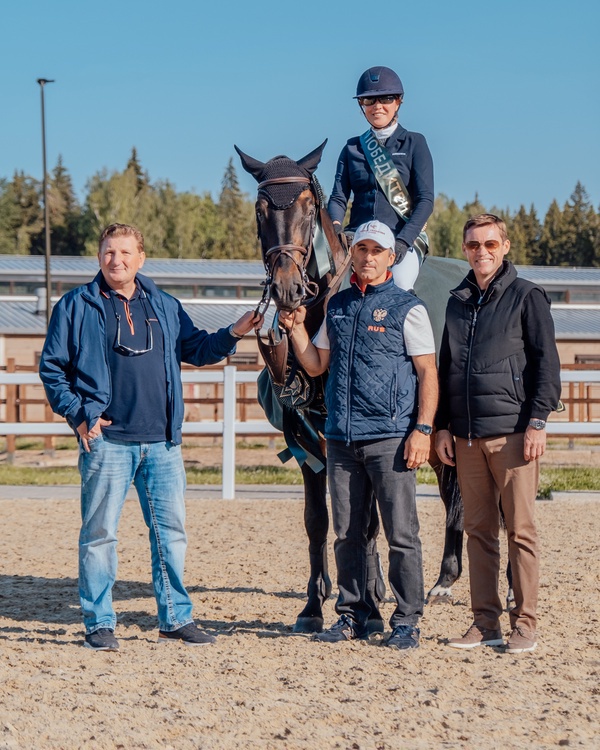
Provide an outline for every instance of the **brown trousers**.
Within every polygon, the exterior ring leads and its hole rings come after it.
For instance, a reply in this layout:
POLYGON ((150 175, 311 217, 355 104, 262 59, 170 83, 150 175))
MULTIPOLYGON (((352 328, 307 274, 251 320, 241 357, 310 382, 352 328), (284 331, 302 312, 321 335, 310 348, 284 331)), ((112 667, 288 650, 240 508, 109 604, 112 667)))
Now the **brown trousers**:
POLYGON ((539 583, 539 548, 534 516, 534 509, 539 479, 539 461, 526 462, 523 456, 524 433, 516 433, 492 438, 473 439, 470 446, 466 439, 456 438, 456 461, 459 484, 464 504, 465 530, 468 536, 467 545, 470 577, 471 603, 475 623, 485 628, 496 629, 500 627, 499 619, 503 609, 498 591, 500 560, 500 502, 507 528, 509 558, 511 563, 516 607, 510 612, 511 629, 517 625, 529 633, 535 634, 537 621, 536 617, 539 583))

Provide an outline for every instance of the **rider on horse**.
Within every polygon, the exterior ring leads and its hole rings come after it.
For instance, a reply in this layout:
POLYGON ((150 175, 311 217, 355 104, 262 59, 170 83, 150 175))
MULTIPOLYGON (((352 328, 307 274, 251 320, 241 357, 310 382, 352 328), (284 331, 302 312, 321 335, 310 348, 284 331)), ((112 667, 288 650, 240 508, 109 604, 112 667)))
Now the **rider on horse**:
POLYGON ((328 211, 337 230, 341 231, 349 199, 353 197, 349 223, 345 230, 352 235, 358 226, 375 218, 390 227, 395 237, 396 264, 392 270, 396 285, 408 290, 413 288, 421 265, 428 250, 428 240, 424 228, 434 206, 433 163, 424 135, 407 130, 398 123, 398 112, 403 100, 404 90, 401 80, 393 70, 379 66, 366 70, 359 79, 355 96, 370 127, 362 136, 351 138, 343 148, 338 161, 333 189, 328 204, 328 211))

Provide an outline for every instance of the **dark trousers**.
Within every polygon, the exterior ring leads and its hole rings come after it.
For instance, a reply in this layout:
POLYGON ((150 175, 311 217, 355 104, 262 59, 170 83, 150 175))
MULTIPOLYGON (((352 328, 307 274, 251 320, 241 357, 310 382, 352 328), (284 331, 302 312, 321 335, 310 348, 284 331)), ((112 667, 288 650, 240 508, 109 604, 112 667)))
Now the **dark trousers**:
POLYGON ((421 546, 416 505, 416 486, 415 471, 407 469, 403 456, 404 438, 386 438, 388 439, 354 442, 347 446, 343 441, 327 440, 327 465, 333 522, 336 538, 334 546, 339 592, 336 608, 338 615, 347 614, 362 628, 369 617, 371 609, 365 600, 367 573, 366 552, 372 488, 377 499, 383 527, 389 546, 389 583, 396 600, 396 607, 390 619, 391 628, 401 624, 416 625, 423 613, 424 593, 421 546))

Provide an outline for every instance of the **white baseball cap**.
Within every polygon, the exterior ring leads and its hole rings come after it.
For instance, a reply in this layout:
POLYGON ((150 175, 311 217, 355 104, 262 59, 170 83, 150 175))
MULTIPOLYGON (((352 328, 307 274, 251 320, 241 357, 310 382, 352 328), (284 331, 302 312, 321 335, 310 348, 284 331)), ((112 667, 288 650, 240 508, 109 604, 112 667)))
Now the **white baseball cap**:
POLYGON ((373 220, 359 226, 354 235, 353 246, 364 240, 369 239, 375 241, 382 247, 395 251, 395 238, 391 230, 388 226, 377 220, 373 220))

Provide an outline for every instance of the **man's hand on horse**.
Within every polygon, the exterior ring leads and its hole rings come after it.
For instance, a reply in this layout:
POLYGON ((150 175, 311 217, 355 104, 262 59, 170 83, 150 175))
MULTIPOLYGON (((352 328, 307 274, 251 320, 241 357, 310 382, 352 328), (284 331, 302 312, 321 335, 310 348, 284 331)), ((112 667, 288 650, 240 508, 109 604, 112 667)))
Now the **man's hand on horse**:
POLYGON ((233 325, 232 330, 233 334, 239 337, 243 337, 244 335, 252 330, 260 330, 264 321, 264 316, 254 311, 248 311, 233 325))
POLYGON ((289 331, 290 331, 296 326, 304 323, 306 316, 306 306, 301 306, 293 311, 279 311, 279 320, 284 327, 289 331))

